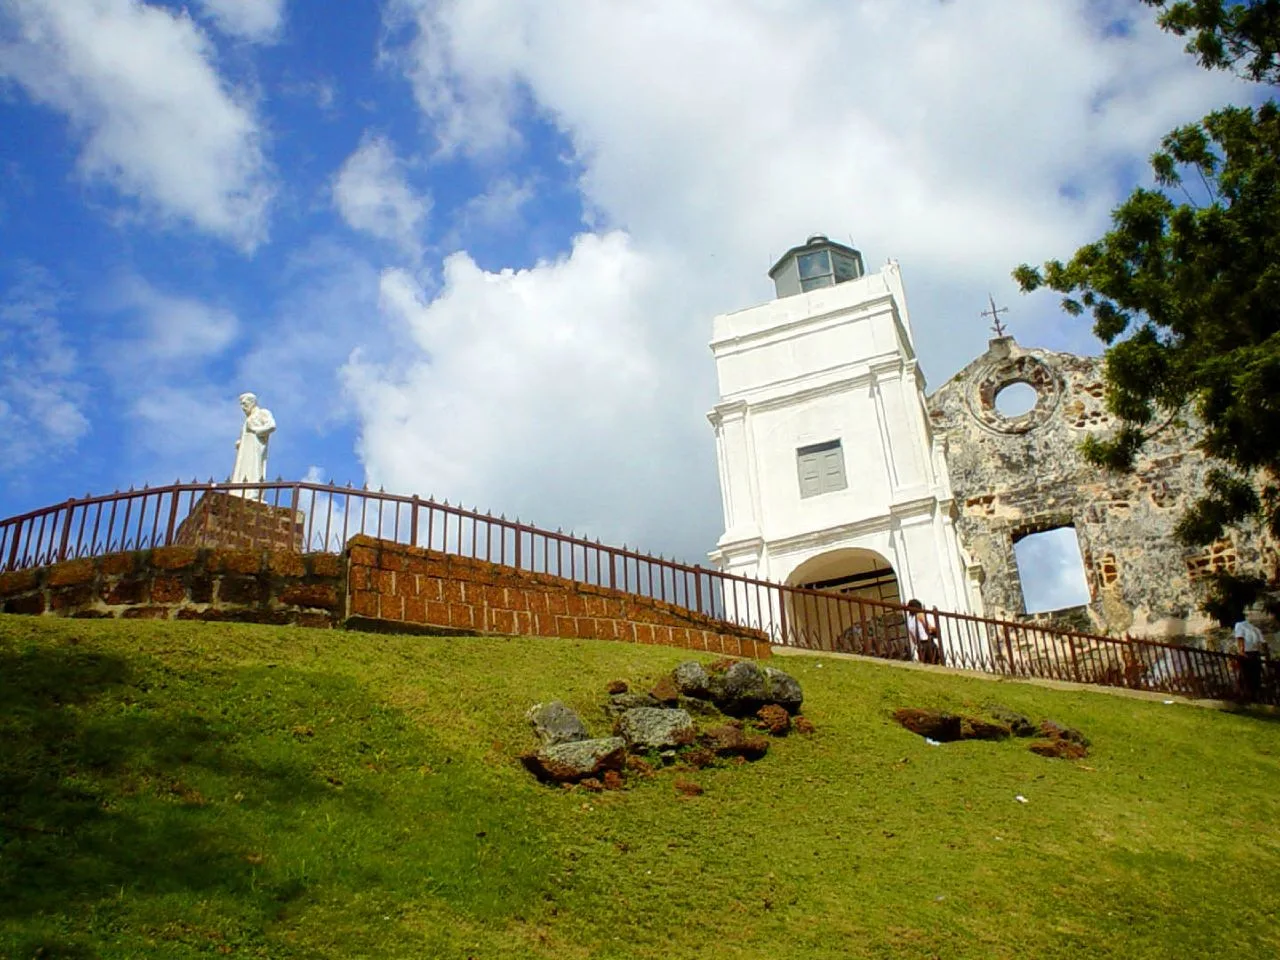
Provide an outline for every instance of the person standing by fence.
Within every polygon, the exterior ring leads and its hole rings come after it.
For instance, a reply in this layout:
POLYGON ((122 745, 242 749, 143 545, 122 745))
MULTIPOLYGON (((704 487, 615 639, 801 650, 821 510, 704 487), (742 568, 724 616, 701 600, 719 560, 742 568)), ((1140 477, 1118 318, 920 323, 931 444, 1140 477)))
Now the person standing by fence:
POLYGON ((1263 654, 1268 648, 1262 632, 1253 624, 1247 620, 1244 610, 1240 610, 1233 629, 1233 638, 1242 657, 1239 674, 1240 692, 1244 700, 1249 701, 1257 699, 1262 684, 1263 664, 1263 654))
POLYGON ((917 659, 922 663, 941 664, 942 658, 939 640, 940 632, 936 617, 925 612, 922 603, 913 597, 907 604, 908 611, 907 620, 908 634, 916 650, 917 659))

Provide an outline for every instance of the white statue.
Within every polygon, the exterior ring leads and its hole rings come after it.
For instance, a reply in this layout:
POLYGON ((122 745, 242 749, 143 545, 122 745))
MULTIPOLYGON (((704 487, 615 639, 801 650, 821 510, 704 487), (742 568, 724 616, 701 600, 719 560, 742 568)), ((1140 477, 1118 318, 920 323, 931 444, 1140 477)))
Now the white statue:
MULTIPOLYGON (((240 438, 236 443, 237 452, 235 464, 231 477, 231 483, 260 483, 266 481, 266 467, 269 435, 276 430, 276 423, 270 411, 257 405, 257 397, 252 393, 245 392, 238 399, 245 416, 240 438)), ((242 490, 232 493, 252 499, 260 499, 260 491, 242 490)))

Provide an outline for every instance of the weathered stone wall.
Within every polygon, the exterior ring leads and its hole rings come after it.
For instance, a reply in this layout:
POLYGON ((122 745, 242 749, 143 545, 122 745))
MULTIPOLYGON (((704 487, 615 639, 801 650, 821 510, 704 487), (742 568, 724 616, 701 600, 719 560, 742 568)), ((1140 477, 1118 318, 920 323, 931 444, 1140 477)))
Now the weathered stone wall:
POLYGON ((175 546, 73 560, 41 568, 0 573, 0 612, 105 618, 236 621, 321 627, 336 627, 344 617, 346 569, 345 557, 327 554, 302 555, 290 552, 215 549, 175 546))
POLYGON ((1087 611, 1095 630, 1111 634, 1172 635, 1198 631, 1208 624, 1197 608, 1204 594, 1199 582, 1210 569, 1273 568, 1276 552, 1258 539, 1236 535, 1206 551, 1188 551, 1175 541, 1172 530, 1183 508, 1202 490, 1207 464, 1194 446, 1195 434, 1171 427, 1151 440, 1132 474, 1114 474, 1085 462, 1078 445, 1091 432, 1104 433, 1116 425, 1105 407, 1102 359, 1021 347, 1009 337, 991 341, 989 350, 936 391, 927 401, 931 423, 945 440, 946 461, 959 512, 956 526, 987 616, 1022 620, 1026 614, 1013 543, 1025 535, 1072 524, 1076 530, 1091 600, 1087 611), (1037 393, 1035 408, 1019 417, 1005 418, 995 407, 995 395, 1011 383, 1028 383, 1037 393))
POLYGON ((177 545, 241 549, 262 549, 301 552, 304 546, 304 517, 288 507, 276 506, 227 493, 207 492, 200 498, 180 525, 173 541, 177 545))
POLYGON ((617 640, 647 644, 661 644, 756 658, 767 657, 772 653, 765 633, 730 625, 660 601, 544 574, 522 571, 486 562, 357 535, 349 543, 350 616, 384 624, 427 627, 484 634, 523 635, 617 640))

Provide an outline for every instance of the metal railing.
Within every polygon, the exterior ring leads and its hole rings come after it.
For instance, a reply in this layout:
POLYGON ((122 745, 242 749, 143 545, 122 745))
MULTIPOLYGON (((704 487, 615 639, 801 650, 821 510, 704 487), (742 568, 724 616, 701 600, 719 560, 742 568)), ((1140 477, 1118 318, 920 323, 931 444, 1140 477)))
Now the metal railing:
MULTIPOLYGON (((727 623, 760 630, 776 645, 904 659, 923 658, 907 630, 907 607, 875 599, 797 587, 727 573, 537 527, 428 498, 317 483, 277 481, 259 484, 185 483, 75 499, 0 521, 0 573, 84 557, 186 543, 208 543, 201 537, 234 538, 307 552, 341 553, 350 537, 360 534, 637 595, 727 623)), ((1280 702, 1280 686, 1272 663, 1241 656, 1145 639, 1105 637, 1016 622, 931 610, 939 629, 938 661, 954 668, 1008 676, 1085 682, 1206 697, 1280 702)))

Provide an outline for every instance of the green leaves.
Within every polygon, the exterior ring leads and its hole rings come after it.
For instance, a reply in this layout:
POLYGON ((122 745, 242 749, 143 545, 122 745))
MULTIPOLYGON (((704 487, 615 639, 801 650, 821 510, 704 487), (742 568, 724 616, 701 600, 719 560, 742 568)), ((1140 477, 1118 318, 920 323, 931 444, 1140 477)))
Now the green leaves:
POLYGON ((1249 478, 1225 469, 1215 469, 1210 471, 1206 479, 1206 493, 1186 511, 1175 528, 1175 534, 1181 542, 1189 546, 1205 546, 1220 538, 1227 526, 1239 524, 1258 515, 1262 505, 1259 494, 1249 478))
POLYGON ((1187 51, 1195 56, 1199 63, 1208 68, 1231 69, 1254 81, 1273 83, 1280 82, 1280 0, 1176 0, 1144 0, 1148 5, 1161 9, 1157 21, 1161 27, 1178 36, 1188 36, 1187 51))
MULTIPOLYGON (((1088 460, 1110 470, 1131 470, 1149 440, 1175 423, 1183 411, 1193 411, 1202 425, 1199 448, 1220 465, 1207 475, 1203 494, 1183 515, 1175 533, 1187 545, 1205 545, 1221 537, 1227 528, 1261 521, 1280 537, 1280 107, 1272 100, 1257 108, 1227 107, 1170 132, 1150 159, 1156 189, 1138 188, 1113 211, 1111 229, 1100 239, 1079 248, 1067 263, 1053 259, 1038 269, 1023 263, 1012 274, 1024 293, 1046 287, 1063 295, 1062 308, 1071 316, 1091 315, 1094 332, 1106 345, 1106 406, 1121 424, 1110 437, 1088 437, 1081 448, 1088 460)), ((1188 49, 1208 68, 1231 68, 1254 80, 1280 83, 1280 0, 1143 0, 1159 10, 1158 24, 1176 35, 1188 37, 1188 49)))
MULTIPOLYGON (((1123 424, 1114 438, 1088 440, 1084 452, 1094 462, 1112 469, 1129 469, 1150 434, 1143 431, 1155 421, 1192 407, 1204 423, 1203 452, 1243 471, 1261 470, 1280 476, 1280 110, 1271 102, 1256 110, 1230 107, 1170 133, 1152 160, 1153 173, 1166 190, 1181 189, 1190 171, 1202 182, 1200 201, 1178 202, 1166 191, 1138 188, 1113 212, 1112 229, 1100 240, 1081 247, 1068 262, 1048 261, 1040 270, 1024 264, 1012 274, 1024 292, 1046 286, 1064 295, 1063 310, 1074 316, 1090 313, 1096 335, 1107 345, 1107 407, 1123 424)), ((1238 498, 1224 498, 1223 487, 1187 523, 1188 534, 1198 538, 1242 517, 1238 498)))

